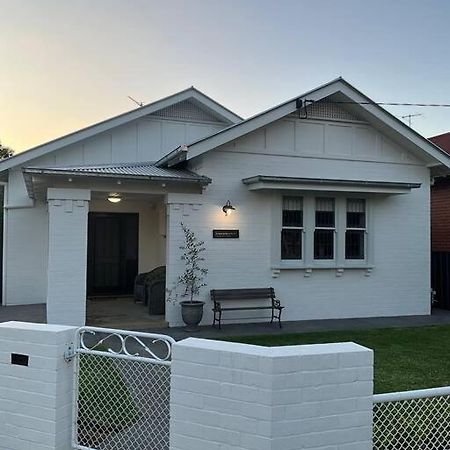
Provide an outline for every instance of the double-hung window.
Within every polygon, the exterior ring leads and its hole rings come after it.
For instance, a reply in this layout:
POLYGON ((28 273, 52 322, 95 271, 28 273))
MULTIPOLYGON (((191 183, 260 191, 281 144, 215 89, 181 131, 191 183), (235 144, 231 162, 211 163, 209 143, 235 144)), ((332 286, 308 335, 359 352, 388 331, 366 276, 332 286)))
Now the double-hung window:
POLYGON ((367 199, 341 193, 334 196, 318 195, 312 192, 301 196, 289 195, 283 196, 278 204, 277 213, 282 215, 276 219, 278 231, 281 224, 281 240, 279 233, 272 243, 279 248, 274 249, 273 257, 282 263, 280 267, 292 269, 297 268, 344 268, 363 268, 373 263, 370 250, 373 237, 372 233, 368 234, 369 210, 370 205, 367 199))
POLYGON ((366 203, 364 199, 347 199, 346 223, 345 242, 345 259, 350 260, 361 260, 365 259, 366 225, 366 203))
POLYGON ((334 259, 336 222, 335 217, 335 200, 332 198, 316 197, 315 218, 314 243, 314 260, 330 260, 334 259))
POLYGON ((303 201, 302 197, 287 196, 283 197, 282 214, 281 247, 281 260, 302 260, 303 256, 303 201))

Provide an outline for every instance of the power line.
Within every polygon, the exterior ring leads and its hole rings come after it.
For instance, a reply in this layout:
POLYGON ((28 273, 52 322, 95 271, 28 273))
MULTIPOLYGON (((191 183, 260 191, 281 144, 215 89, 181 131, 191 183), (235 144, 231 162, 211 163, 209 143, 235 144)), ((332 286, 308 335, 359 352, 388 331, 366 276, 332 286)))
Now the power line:
POLYGON ((306 99, 304 101, 308 103, 318 103, 341 104, 346 104, 367 105, 390 106, 404 106, 427 107, 437 107, 450 108, 450 104, 424 103, 411 103, 389 102, 374 102, 366 101, 368 102, 345 101, 318 101, 306 99))

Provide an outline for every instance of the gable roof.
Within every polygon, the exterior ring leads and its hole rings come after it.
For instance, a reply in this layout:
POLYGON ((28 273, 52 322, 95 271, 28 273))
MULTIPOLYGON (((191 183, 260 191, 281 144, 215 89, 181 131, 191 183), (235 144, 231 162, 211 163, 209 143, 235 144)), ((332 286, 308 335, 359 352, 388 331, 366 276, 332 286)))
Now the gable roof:
POLYGON ((358 90, 344 79, 340 77, 314 89, 263 112, 194 142, 189 145, 181 146, 159 160, 155 165, 172 167, 182 161, 191 159, 267 125, 305 107, 328 97, 332 97, 332 101, 345 104, 350 111, 361 116, 366 120, 384 131, 394 139, 428 157, 431 161, 430 166, 437 165, 443 165, 450 169, 450 157, 443 150, 412 129, 358 90))
POLYGON ((437 136, 431 137, 429 139, 432 143, 438 146, 447 153, 450 154, 450 132, 447 132, 437 136))
POLYGON ((58 149, 75 143, 98 134, 140 118, 151 114, 156 115, 162 111, 166 111, 174 105, 179 103, 199 104, 212 116, 219 118, 226 124, 234 124, 242 120, 242 118, 200 91, 193 87, 184 90, 143 106, 84 128, 17 154, 0 162, 0 172, 27 162, 28 161, 47 154, 58 149))

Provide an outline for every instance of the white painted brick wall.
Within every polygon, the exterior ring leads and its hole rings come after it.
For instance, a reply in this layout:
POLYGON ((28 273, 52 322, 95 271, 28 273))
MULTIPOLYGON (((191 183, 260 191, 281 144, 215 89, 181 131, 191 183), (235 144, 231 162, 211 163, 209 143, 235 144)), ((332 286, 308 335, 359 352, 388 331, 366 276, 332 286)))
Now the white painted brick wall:
POLYGON ((64 361, 64 354, 70 344, 74 342, 76 328, 67 326, 37 324, 17 322, 0 323, 0 450, 71 450, 73 379, 73 362, 64 361), (29 356, 29 367, 11 364, 11 353, 25 354, 29 356))
POLYGON ((87 220, 89 207, 90 191, 79 189, 50 189, 48 191, 49 219, 49 244, 48 267, 47 318, 48 323, 83 326, 86 318, 86 279, 87 257, 87 220))
MULTIPOLYGON (((234 151, 214 151, 194 163, 193 170, 211 177, 213 181, 203 194, 193 200, 203 204, 198 212, 189 208, 189 199, 179 199, 179 204, 169 209, 167 252, 169 284, 183 269, 178 248, 182 240, 180 222, 184 222, 205 242, 208 273, 207 280, 208 286, 202 289, 200 299, 206 302, 202 324, 207 325, 213 323, 209 290, 229 287, 240 288, 272 286, 285 307, 283 314, 284 320, 298 320, 430 314, 429 170, 419 165, 395 164, 363 161, 333 160, 252 153, 248 153, 237 144, 234 151), (280 229, 272 225, 274 197, 282 193, 250 192, 241 180, 257 174, 304 177, 384 180, 422 183, 421 187, 403 195, 371 195, 369 199, 371 224, 369 229, 374 247, 371 255, 374 267, 369 277, 364 269, 346 269, 341 277, 336 277, 336 269, 313 269, 311 277, 305 277, 305 270, 282 270, 277 279, 272 276, 272 239, 279 237, 280 229), (212 229, 240 229, 240 239, 212 239, 212 229), (225 217, 221 208, 229 198, 237 210, 231 216, 225 217)), ((179 305, 168 304, 167 318, 171 326, 182 325, 179 305)), ((236 313, 236 317, 248 317, 255 312, 236 313)), ((224 317, 232 317, 234 313, 227 313, 224 317)))
POLYGON ((373 356, 372 351, 353 343, 296 346, 268 348, 250 345, 189 338, 174 345, 173 349, 171 395, 171 450, 309 450, 372 450, 372 424, 373 356))

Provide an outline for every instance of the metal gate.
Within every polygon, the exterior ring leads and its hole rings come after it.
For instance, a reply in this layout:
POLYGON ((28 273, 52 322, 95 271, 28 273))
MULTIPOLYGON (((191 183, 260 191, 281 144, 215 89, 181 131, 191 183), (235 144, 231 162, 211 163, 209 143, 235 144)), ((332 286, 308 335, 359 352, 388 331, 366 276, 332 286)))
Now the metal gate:
POLYGON ((92 327, 83 327, 78 330, 76 347, 74 353, 76 364, 74 399, 73 447, 77 449, 90 450, 167 450, 169 446, 169 405, 171 352, 174 341, 171 336, 92 327))

